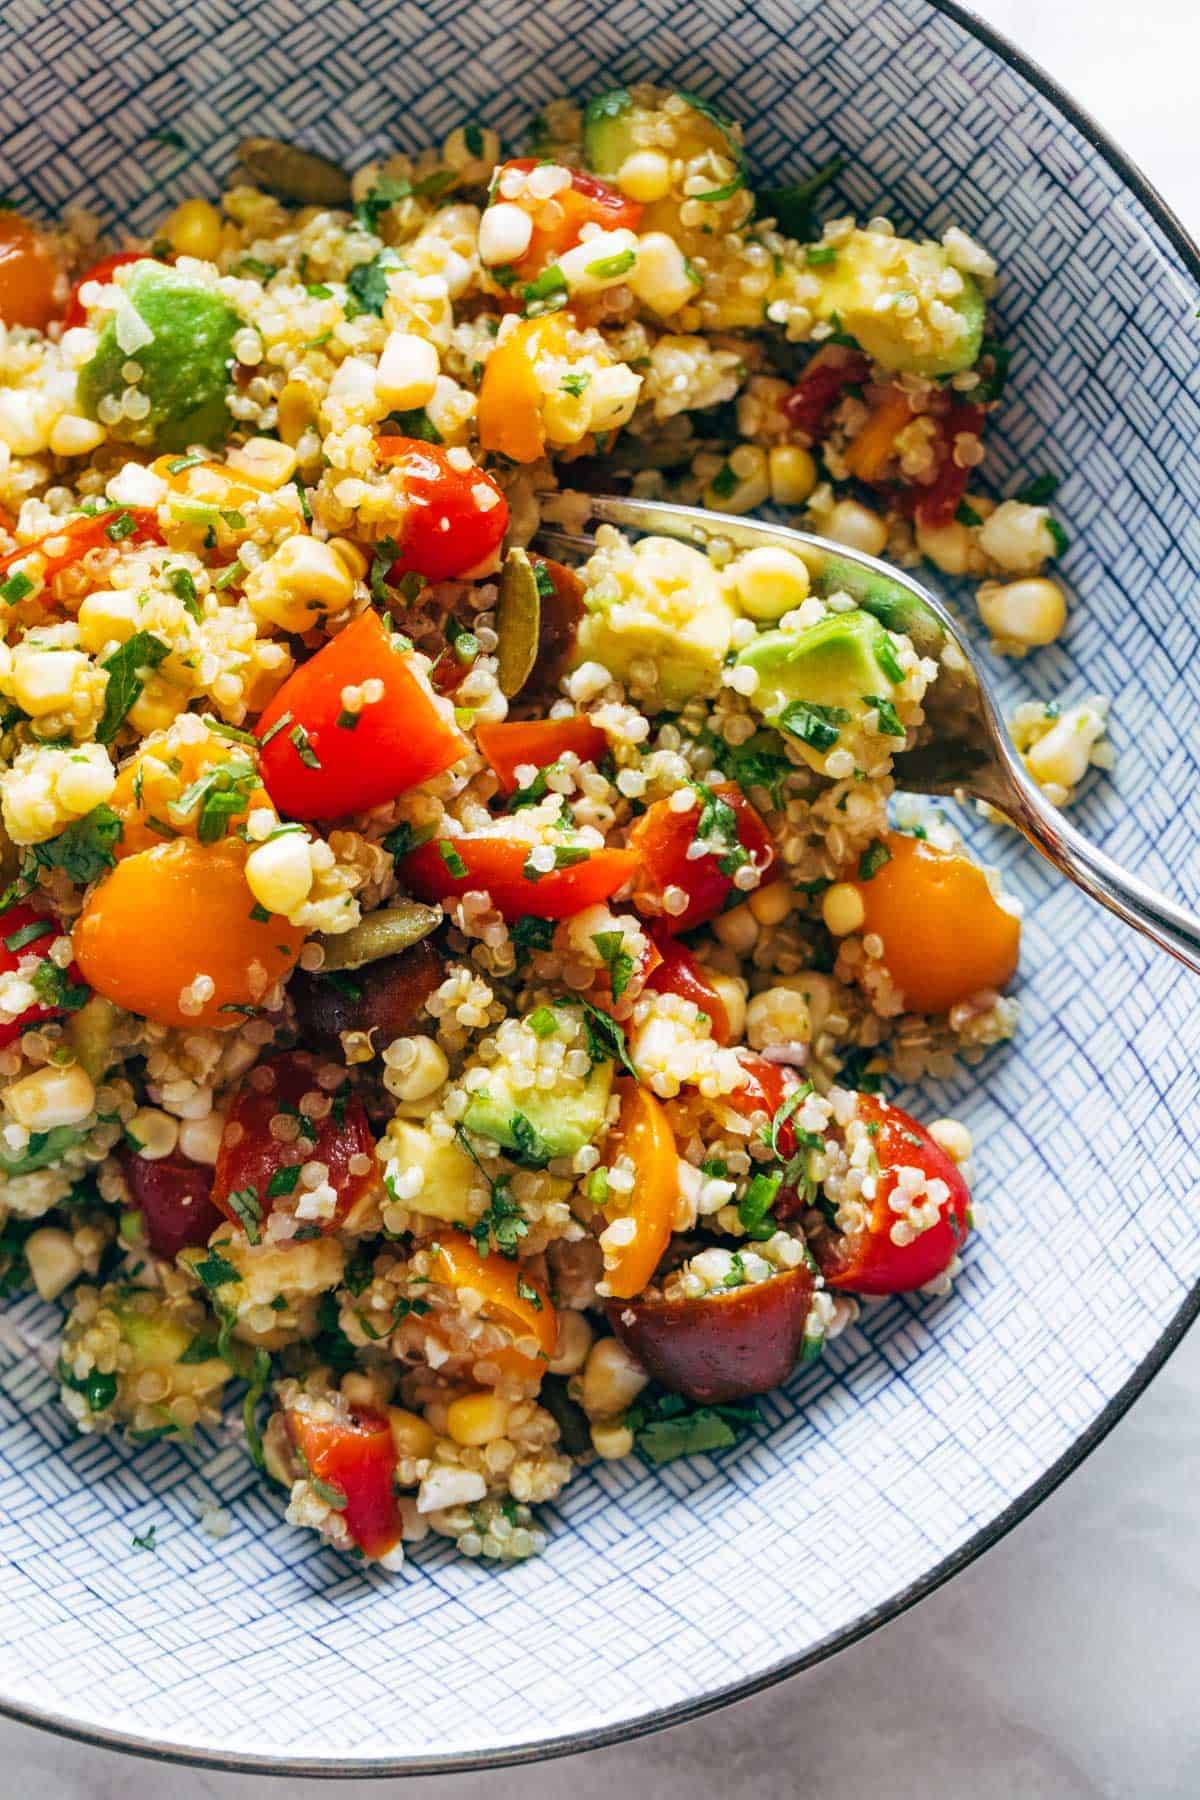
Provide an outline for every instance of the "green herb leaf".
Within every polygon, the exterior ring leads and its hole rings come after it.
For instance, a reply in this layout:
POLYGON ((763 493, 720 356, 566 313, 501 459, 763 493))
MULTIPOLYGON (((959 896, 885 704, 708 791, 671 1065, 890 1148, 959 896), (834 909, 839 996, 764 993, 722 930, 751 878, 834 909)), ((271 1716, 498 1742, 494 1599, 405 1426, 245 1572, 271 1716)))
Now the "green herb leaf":
POLYGON ((879 723, 878 728, 881 734, 902 738, 907 735, 892 701, 882 696, 868 695, 863 698, 877 711, 879 723))
POLYGON ((143 1534, 134 1533, 132 1537, 132 1547, 152 1553, 156 1547, 156 1527, 152 1523, 143 1534))
POLYGON ((243 1228, 250 1244, 257 1245, 261 1239, 262 1206, 255 1186, 249 1185, 245 1188, 228 1191, 226 1201, 243 1228))
POLYGON ((1050 473, 1044 473, 1032 479, 1016 492, 1014 498, 1021 503, 1036 506, 1042 506, 1052 500, 1060 485, 1060 477, 1050 473))
MULTIPOLYGON (((606 280, 618 278, 633 268, 637 260, 637 255, 634 249, 628 248, 586 265, 586 273, 589 277, 599 280, 606 280)), ((712 195, 698 197, 702 199, 717 197, 712 195)), ((740 179, 736 186, 742 185, 740 179)), ((730 192, 737 191, 735 186, 730 192)), ((722 191, 721 197, 725 197, 722 191)))
POLYGON ((635 969, 634 959, 625 949, 624 933, 619 930, 610 930, 592 934, 592 941, 600 955, 608 972, 613 1000, 619 1000, 627 988, 635 969))
POLYGON ((357 265, 348 273, 346 285, 349 292, 345 310, 348 318, 367 312, 381 317, 388 294, 388 273, 399 265, 395 252, 386 249, 371 261, 357 265))
POLYGON ((365 230, 375 234, 383 214, 394 204, 412 194, 412 185, 407 179, 384 175, 369 191, 366 197, 357 203, 354 209, 354 220, 365 230))
POLYGON ((448 872, 455 880, 467 877, 468 869, 466 863, 449 840, 440 840, 437 846, 439 853, 448 872))
POLYGON ((759 1172, 752 1177, 738 1206, 739 1220, 748 1237, 755 1241, 767 1241, 778 1227, 771 1211, 782 1183, 782 1175, 778 1170, 770 1173, 759 1172))
POLYGON ((311 745, 307 732, 302 724, 294 724, 288 734, 289 740, 295 748, 302 764, 311 769, 320 770, 322 765, 311 745))
POLYGON ((757 216, 774 218, 779 229, 785 235, 803 241, 814 236, 813 216, 816 199, 822 190, 836 179, 845 165, 842 157, 836 156, 804 180, 778 187, 759 189, 757 197, 757 216))
POLYGON ((777 720, 779 727, 795 736, 815 750, 824 751, 831 749, 837 743, 839 735, 838 727, 849 722, 850 714, 844 709, 796 699, 783 709, 777 720))
POLYGON ((170 653, 170 646, 148 631, 138 631, 100 665, 109 675, 102 715, 95 734, 97 741, 106 745, 114 740, 124 719, 143 691, 143 673, 157 668, 170 653))
POLYGON ((640 1078, 630 1056, 625 1031, 618 1022, 586 1000, 580 1000, 584 1015, 587 1054, 593 1067, 602 1062, 613 1060, 636 1080, 640 1078))
POLYGON ((860 880, 870 880, 892 859, 892 854, 884 839, 875 839, 861 852, 858 872, 860 880))
POLYGON ((391 413, 384 422, 385 426, 394 429, 396 434, 437 445, 443 442, 443 436, 434 425, 423 407, 391 413))
POLYGON ((40 918, 26 924, 4 938, 4 945, 8 951, 15 954, 42 937, 57 935, 60 928, 53 919, 40 918))
POLYGON ((230 1282, 239 1282, 241 1278, 237 1267, 219 1254, 216 1249, 209 1249, 204 1258, 193 1265, 193 1271, 196 1277, 209 1292, 213 1291, 230 1282))
POLYGON ((32 847, 32 861, 38 867, 62 869, 69 879, 78 886, 85 887, 116 863, 111 849, 121 838, 123 829, 121 819, 108 805, 100 804, 55 837, 32 847))

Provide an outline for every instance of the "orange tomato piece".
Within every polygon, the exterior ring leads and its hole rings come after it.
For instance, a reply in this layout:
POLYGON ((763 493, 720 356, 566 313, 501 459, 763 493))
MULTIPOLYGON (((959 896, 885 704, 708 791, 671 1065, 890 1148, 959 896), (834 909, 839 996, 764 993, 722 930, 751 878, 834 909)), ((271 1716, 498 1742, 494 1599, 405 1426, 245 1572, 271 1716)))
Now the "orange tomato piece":
POLYGON ((240 1022, 239 1008, 258 1006, 269 988, 294 968, 306 933, 275 914, 262 921, 252 916, 255 901, 243 875, 247 846, 236 837, 205 846, 183 837, 124 858, 92 891, 75 926, 73 936, 77 964, 89 986, 121 1007, 166 1025, 232 1028, 240 1022), (180 998, 200 974, 210 978, 214 992, 193 1012, 184 1008, 180 998))
POLYGON ((964 854, 947 851, 912 836, 893 831, 885 838, 891 857, 870 880, 854 882, 866 909, 862 932, 876 934, 883 942, 883 960, 910 1011, 941 1014, 981 990, 1002 989, 1016 970, 1020 941, 1020 920, 997 901, 981 868, 964 854))
POLYGON ((478 747, 491 765, 507 794, 519 787, 516 770, 530 765, 540 770, 571 751, 583 762, 598 762, 609 746, 606 734, 586 718, 577 716, 563 719, 481 723, 475 728, 478 747))
POLYGON ((486 363, 478 397, 477 424, 481 449, 502 454, 519 463, 535 462, 544 454, 546 441, 542 412, 544 392, 535 369, 542 356, 565 356, 567 335, 574 322, 561 312, 521 321, 493 349, 486 363))
POLYGON ((48 240, 33 224, 14 212, 0 212, 0 321, 9 326, 22 326, 42 331, 61 313, 60 290, 66 293, 61 269, 48 240))
POLYGON ((877 404, 862 429, 847 447, 845 459, 852 475, 865 482, 871 483, 880 479, 893 455, 896 437, 908 425, 913 415, 908 397, 900 388, 890 387, 877 404))
MULTIPOLYGON (((590 224, 598 225, 604 232, 624 228, 638 231, 645 208, 642 204, 629 198, 611 184, 584 170, 571 170, 571 186, 558 190, 553 198, 552 223, 546 226, 535 214, 529 248, 511 268, 518 282, 529 282, 568 249, 580 242, 583 228, 590 224)), ((538 166, 536 158, 518 158, 507 163, 495 173, 497 184, 507 168, 529 174, 538 166)))
POLYGON ((668 800, 655 800, 635 822, 629 834, 629 848, 637 855, 638 875, 634 901, 649 913, 662 913, 667 888, 678 887, 688 896, 685 911, 663 917, 664 926, 672 935, 688 931, 716 916, 735 892, 733 873, 736 863, 749 857, 763 873, 773 864, 775 854, 768 831, 757 812, 736 784, 717 782, 708 790, 737 841, 724 851, 693 858, 687 854, 705 817, 705 804, 698 794, 696 805, 682 813, 674 811, 668 800))
MULTIPOLYGON (((481 1256, 470 1236, 455 1229, 440 1230, 431 1252, 433 1279, 455 1289, 470 1289, 482 1297, 484 1314, 510 1331, 516 1340, 536 1339, 539 1354, 549 1358, 554 1354, 558 1329, 557 1314, 547 1288, 521 1264, 496 1252, 481 1256)), ((522 1362, 528 1364, 531 1359, 520 1352, 522 1362)))
POLYGON ((606 1207, 607 1217, 632 1219, 636 1227, 634 1236, 613 1255, 605 1254, 605 1278, 610 1294, 617 1299, 633 1298, 647 1286, 668 1246, 672 1232, 678 1189, 678 1156, 673 1132, 666 1111, 653 1095, 632 1080, 619 1083, 622 1099, 615 1135, 618 1151, 633 1160, 636 1181, 628 1210, 606 1207))
POLYGON ((292 1446, 303 1456, 309 1474, 341 1496, 340 1515, 354 1543, 368 1558, 384 1557, 401 1540, 403 1523, 394 1487, 397 1458, 387 1413, 375 1408, 363 1406, 341 1410, 338 1416, 325 1420, 299 1408, 288 1408, 283 1417, 292 1446))
MULTIPOLYGON (((186 813, 177 804, 201 775, 222 765, 231 765, 231 780, 250 766, 248 757, 232 745, 212 735, 172 745, 168 739, 148 739, 120 771, 109 804, 122 820, 122 835, 113 852, 119 859, 170 841, 171 833, 196 839, 202 812, 202 796, 198 796, 186 813)), ((223 832, 238 827, 252 808, 271 806, 264 788, 254 785, 240 810, 223 818, 223 832)))

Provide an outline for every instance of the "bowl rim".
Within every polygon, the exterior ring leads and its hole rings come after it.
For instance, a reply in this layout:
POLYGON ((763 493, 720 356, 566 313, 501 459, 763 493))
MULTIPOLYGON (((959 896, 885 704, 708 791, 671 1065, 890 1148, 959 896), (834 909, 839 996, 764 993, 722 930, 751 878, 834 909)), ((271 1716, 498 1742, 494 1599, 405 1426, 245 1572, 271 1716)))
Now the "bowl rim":
MULTIPOLYGON (((1200 1315, 1200 1284, 1197 1280, 1146 1356, 1083 1433, 1015 1499, 953 1552, 893 1596, 799 1654, 781 1658, 764 1671, 630 1719, 486 1750, 394 1757, 307 1757, 207 1750, 129 1732, 85 1724, 54 1710, 0 1696, 0 1717, 84 1744, 157 1762, 229 1772, 334 1779, 434 1775, 497 1769, 557 1759, 611 1746, 680 1725, 760 1693, 824 1661, 909 1611, 998 1543, 1078 1469, 1142 1395, 1200 1315)), ((1142 204, 1200 287, 1200 246, 1153 183, 1101 125, 1052 76, 1007 37, 956 0, 927 0, 927 4, 991 50, 1064 116, 1142 204)))

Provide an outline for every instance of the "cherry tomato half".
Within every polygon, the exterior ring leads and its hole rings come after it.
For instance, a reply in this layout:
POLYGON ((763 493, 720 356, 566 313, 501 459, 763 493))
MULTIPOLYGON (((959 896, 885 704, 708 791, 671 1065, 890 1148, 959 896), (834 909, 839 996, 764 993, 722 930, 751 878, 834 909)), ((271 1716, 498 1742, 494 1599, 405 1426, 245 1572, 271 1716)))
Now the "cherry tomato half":
POLYGON ((0 322, 9 326, 21 326, 43 331, 60 310, 58 295, 62 286, 60 266, 46 237, 30 222, 11 210, 0 213, 0 322))
POLYGON ((447 839, 433 839, 411 852, 402 863, 403 878, 413 896, 431 902, 446 901, 472 891, 485 891, 508 922, 523 916, 560 920, 608 898, 633 878, 638 860, 631 850, 601 848, 589 852, 582 861, 532 877, 526 873, 531 845, 492 833, 479 833, 447 839))
POLYGON ((285 1411, 285 1423, 293 1447, 303 1456, 309 1474, 336 1492, 345 1501, 339 1512, 353 1541, 367 1557, 384 1557, 400 1540, 404 1528, 393 1484, 397 1457, 387 1413, 363 1406, 345 1410, 344 1415, 325 1420, 297 1407, 285 1411))
POLYGON ((128 1149, 120 1154, 120 1165, 134 1203, 140 1213, 148 1246, 157 1257, 172 1261, 182 1248, 204 1246, 223 1218, 212 1202, 213 1169, 196 1163, 176 1151, 166 1157, 149 1160, 128 1149))
POLYGON ((774 862, 774 851, 766 827, 739 787, 732 783, 716 783, 709 790, 717 806, 731 811, 738 844, 691 859, 687 855, 708 810, 700 794, 689 811, 676 812, 668 800, 655 801, 630 830, 629 847, 637 856, 639 870, 634 902, 651 913, 661 914, 666 928, 673 936, 692 929, 717 915, 734 892, 733 869, 737 861, 737 846, 764 872, 774 862), (662 901, 669 886, 681 888, 689 898, 683 913, 665 914, 662 901))
MULTIPOLYGON (((964 1242, 969 1230, 970 1192, 955 1163, 908 1113, 876 1096, 859 1094, 857 1115, 873 1133, 874 1151, 879 1167, 876 1191, 865 1226, 851 1234, 820 1231, 813 1235, 811 1247, 828 1286, 866 1295, 884 1295, 921 1288, 944 1272, 964 1242), (937 1221, 905 1241, 909 1229, 906 1215, 891 1207, 900 1168, 917 1168, 929 1183, 944 1184, 937 1221)), ((918 1195, 916 1205, 928 1204, 924 1195, 918 1195)))
POLYGON ((514 792, 519 785, 517 769, 526 766, 543 769, 567 753, 574 753, 581 762, 598 762, 606 752, 608 741, 604 732, 583 716, 560 719, 480 723, 475 730, 478 746, 491 765, 506 793, 514 792))
POLYGON ((612 1140, 613 1155, 624 1154, 634 1162, 635 1181, 627 1206, 606 1208, 610 1220, 619 1217, 632 1220, 636 1228, 633 1237, 616 1251, 605 1253, 605 1280, 611 1294, 620 1299, 635 1297, 648 1284, 670 1242, 679 1187, 678 1156, 674 1135, 664 1107, 649 1091, 631 1080, 620 1083, 621 1109, 612 1140))
POLYGON ((730 1036, 729 1021, 724 1002, 692 954, 669 933, 662 920, 656 920, 650 927, 650 935, 660 959, 646 978, 645 986, 653 991, 672 993, 695 1004, 699 1010, 709 1017, 713 1040, 720 1045, 728 1044, 730 1036))
POLYGON ((146 260, 146 252, 120 252, 104 257, 78 277, 71 289, 63 317, 64 330, 86 325, 88 314, 80 298, 81 289, 88 283, 107 284, 111 282, 114 272, 119 268, 141 260, 146 260))
POLYGON ((465 752, 468 744, 454 724, 451 706, 434 695, 407 652, 398 648, 377 614, 366 611, 291 674, 259 718, 256 734, 262 747, 260 769, 264 785, 281 814, 292 819, 330 819, 372 808, 452 766, 465 752), (359 686, 370 677, 383 682, 383 697, 347 715, 341 697, 346 685, 359 686))
POLYGON ((337 1199, 332 1213, 310 1219, 298 1208, 297 1218, 324 1233, 335 1231, 375 1178, 374 1141, 362 1102, 343 1085, 330 1091, 317 1078, 320 1068, 318 1058, 294 1051, 258 1064, 244 1079, 228 1115, 216 1163, 212 1200, 223 1215, 253 1238, 260 1223, 280 1201, 298 1202, 306 1190, 300 1174, 305 1163, 323 1163, 337 1199))
POLYGON ((6 576, 16 564, 25 564, 28 558, 37 558, 30 568, 46 581, 81 560, 90 550, 123 545, 162 544, 164 540, 155 512, 150 508, 114 508, 95 515, 77 514, 32 543, 24 544, 0 557, 0 577, 6 576))
POLYGON ((661 1386, 703 1404, 722 1403, 765 1392, 787 1379, 800 1353, 815 1287, 813 1273, 804 1265, 756 1284, 698 1299, 609 1301, 606 1310, 614 1332, 661 1386))
POLYGON ((782 408, 794 430, 815 441, 822 436, 829 415, 847 386, 865 382, 869 378, 870 366, 868 359, 859 352, 840 345, 826 345, 811 358, 796 385, 782 402, 782 408))
POLYGON ((454 454, 420 440, 398 436, 381 436, 375 441, 378 458, 401 471, 409 509, 400 532, 400 553, 388 577, 397 582, 405 573, 414 572, 433 582, 484 572, 491 568, 508 525, 509 509, 497 482, 476 464, 461 470, 450 458, 454 454))

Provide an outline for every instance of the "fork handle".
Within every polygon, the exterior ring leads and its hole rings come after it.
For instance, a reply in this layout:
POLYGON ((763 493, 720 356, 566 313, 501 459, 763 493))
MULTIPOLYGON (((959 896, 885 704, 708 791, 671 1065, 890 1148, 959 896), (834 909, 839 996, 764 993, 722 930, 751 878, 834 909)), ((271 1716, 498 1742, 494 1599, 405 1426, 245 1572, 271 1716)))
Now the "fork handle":
POLYGON ((1041 793, 1026 775, 1010 769, 1015 776, 1007 793, 994 801, 1040 853, 1091 897, 1200 975, 1200 916, 1163 895, 1126 870, 1082 834, 1041 793))

